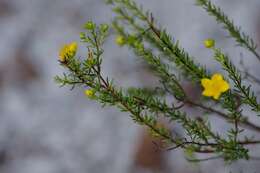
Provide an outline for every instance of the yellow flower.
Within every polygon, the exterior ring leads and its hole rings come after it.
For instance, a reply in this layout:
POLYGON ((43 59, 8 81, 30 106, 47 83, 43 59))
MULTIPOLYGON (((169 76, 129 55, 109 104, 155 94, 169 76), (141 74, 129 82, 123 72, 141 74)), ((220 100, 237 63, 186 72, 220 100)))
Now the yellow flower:
POLYGON ((65 62, 68 58, 70 58, 74 57, 77 51, 77 46, 78 48, 77 42, 73 42, 69 44, 65 44, 60 50, 59 55, 59 59, 61 62, 65 62))
POLYGON ((210 78, 212 79, 204 78, 201 81, 202 86, 204 87, 204 91, 203 91, 202 95, 209 97, 211 97, 211 95, 214 99, 218 100, 221 94, 222 93, 226 91, 230 88, 229 84, 224 80, 222 75, 218 73, 216 73, 210 78))
POLYGON ((123 46, 125 44, 125 40, 123 36, 117 36, 115 42, 116 40, 116 42, 119 46, 123 46))
POLYGON ((211 39, 208 39, 204 40, 204 46, 207 48, 211 48, 215 46, 215 40, 211 39))
POLYGON ((85 90, 85 94, 86 96, 91 98, 92 97, 96 94, 95 93, 93 90, 89 89, 87 90, 85 90))

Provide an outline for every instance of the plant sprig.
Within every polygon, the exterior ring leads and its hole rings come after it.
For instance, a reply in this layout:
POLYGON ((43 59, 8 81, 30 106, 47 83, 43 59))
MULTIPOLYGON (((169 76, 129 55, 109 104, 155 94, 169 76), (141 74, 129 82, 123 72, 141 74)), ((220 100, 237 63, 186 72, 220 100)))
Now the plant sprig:
MULTIPOLYGON (((75 43, 64 46, 59 58, 61 66, 68 70, 61 76, 55 76, 55 81, 62 86, 69 86, 73 89, 78 86, 86 89, 85 93, 88 98, 98 101, 103 106, 115 106, 123 112, 128 112, 133 121, 148 128, 152 134, 163 141, 167 150, 172 150, 180 148, 190 153, 210 153, 216 155, 212 158, 222 158, 229 163, 236 160, 243 159, 250 160, 249 148, 246 146, 260 144, 260 141, 244 136, 243 132, 245 129, 260 132, 260 126, 249 121, 243 114, 242 106, 250 106, 254 112, 260 112, 260 107, 257 99, 257 95, 251 90, 250 86, 245 85, 240 71, 231 61, 227 55, 223 53, 218 49, 214 48, 214 40, 208 40, 206 47, 214 50, 216 59, 228 73, 228 77, 223 77, 219 73, 213 80, 213 76, 209 71, 206 66, 202 66, 193 59, 165 29, 157 26, 153 16, 149 11, 145 11, 142 6, 137 5, 133 0, 108 0, 107 2, 113 6, 113 10, 116 15, 112 23, 112 25, 117 34, 116 43, 120 46, 126 46, 135 53, 136 56, 142 59, 148 64, 158 77, 160 86, 145 88, 136 88, 124 89, 114 85, 113 80, 108 77, 104 77, 102 70, 102 60, 104 51, 102 47, 109 32, 109 26, 106 24, 97 25, 91 21, 87 22, 84 26, 85 31, 80 34, 81 41, 87 45, 87 55, 84 59, 76 57, 76 49, 77 47, 75 43), (188 92, 183 88, 182 80, 192 80, 194 84, 201 85, 207 87, 207 92, 217 92, 215 100, 200 98, 195 101, 190 97, 188 92), (215 115, 225 120, 231 127, 225 133, 221 134, 211 128, 211 121, 203 114, 215 115), (180 124, 184 134, 182 135, 175 133, 159 121, 162 117, 170 123, 176 123, 180 124), (191 107, 201 110, 201 116, 197 117, 187 114, 186 107, 191 107), (225 89, 221 91, 218 87, 225 84, 225 89), (215 107, 210 106, 209 103, 215 103, 215 107), (234 90, 229 80, 234 83, 234 90)), ((241 46, 246 47, 258 57, 256 50, 256 46, 252 40, 229 20, 229 18, 217 7, 208 0, 197 0, 199 6, 203 6, 208 12, 216 17, 218 21, 223 23, 225 27, 241 46)), ((209 160, 207 159, 192 159, 196 161, 209 160)), ((208 93, 203 96, 212 96, 212 93, 208 93)))
POLYGON ((224 70, 228 72, 229 77, 233 82, 236 88, 235 92, 240 96, 242 102, 251 106, 252 110, 256 112, 260 112, 260 105, 257 101, 257 98, 253 91, 251 90, 251 86, 247 86, 243 84, 242 83, 242 79, 241 75, 239 71, 235 66, 230 60, 226 54, 222 53, 220 49, 216 49, 214 50, 215 54, 215 58, 222 66, 224 70))
POLYGON ((196 4, 199 6, 203 7, 208 13, 210 15, 215 17, 216 21, 222 24, 223 24, 224 29, 228 31, 230 36, 234 38, 238 45, 247 49, 254 54, 259 61, 260 61, 260 56, 256 49, 257 49, 257 46, 254 40, 248 35, 245 32, 241 31, 241 27, 235 26, 234 22, 222 11, 220 7, 218 7, 215 5, 209 0, 196 0, 196 4))

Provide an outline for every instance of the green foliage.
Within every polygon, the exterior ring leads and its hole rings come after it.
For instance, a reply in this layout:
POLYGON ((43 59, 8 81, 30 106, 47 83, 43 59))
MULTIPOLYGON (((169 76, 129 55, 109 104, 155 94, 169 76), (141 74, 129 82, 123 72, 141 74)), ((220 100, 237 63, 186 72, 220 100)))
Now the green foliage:
POLYGON ((224 26, 224 29, 228 31, 230 36, 234 38, 239 46, 247 48, 250 51, 254 54, 259 61, 260 61, 260 55, 256 52, 257 46, 253 39, 244 32, 241 31, 241 27, 235 26, 233 21, 229 19, 229 17, 222 11, 220 7, 218 7, 212 3, 211 2, 210 0, 196 0, 198 6, 200 6, 204 8, 210 15, 214 16, 216 20, 224 26))
POLYGON ((224 70, 228 72, 229 77, 233 82, 236 89, 235 91, 239 96, 239 97, 243 103, 250 105, 253 111, 259 112, 260 110, 260 105, 257 101, 257 98, 253 91, 251 91, 251 86, 246 86, 242 84, 242 79, 241 75, 239 71, 235 66, 229 59, 227 55, 223 54, 219 49, 216 49, 215 52, 215 58, 222 66, 224 70))
MULTIPOLYGON (((129 113, 134 122, 148 128, 153 136, 157 137, 163 141, 169 150, 181 148, 186 152, 189 161, 200 161, 218 158, 222 158, 228 163, 241 159, 250 159, 248 145, 260 144, 260 141, 243 136, 243 131, 247 129, 259 132, 260 128, 257 124, 250 122, 244 114, 243 108, 249 106, 254 113, 259 113, 260 107, 256 95, 249 85, 245 84, 242 77, 241 70, 234 65, 226 54, 222 53, 220 49, 212 48, 215 54, 215 58, 221 65, 228 75, 225 80, 230 82, 230 90, 222 94, 220 100, 212 100, 201 97, 195 101, 191 98, 183 86, 182 80, 191 81, 196 85, 200 85, 202 79, 209 79, 212 75, 206 67, 201 65, 194 60, 165 29, 158 27, 153 16, 149 11, 145 11, 132 0, 108 0, 107 3, 112 6, 112 9, 116 15, 112 23, 112 26, 117 35, 116 43, 122 46, 127 46, 139 58, 145 61, 159 79, 158 84, 160 86, 145 88, 137 88, 133 87, 124 89, 114 85, 113 80, 107 77, 102 74, 102 65, 103 51, 102 47, 110 30, 108 24, 102 24, 98 25, 91 21, 87 22, 83 27, 85 32, 80 33, 80 39, 87 47, 87 56, 83 59, 74 57, 59 63, 68 71, 62 75, 55 77, 55 81, 62 86, 71 86, 72 89, 77 86, 87 88, 86 94, 91 100, 95 100, 103 106, 115 106, 123 112, 129 113), (211 122, 208 116, 217 116, 223 119, 231 126, 229 130, 221 134, 211 128, 211 122), (181 126, 184 133, 180 135, 171 130, 159 121, 163 118, 170 123, 177 123, 181 126), (202 116, 196 117, 187 113, 187 107, 191 107, 202 111, 202 116), (215 154, 214 158, 200 159, 195 159, 195 153, 215 154), (214 103, 216 106, 209 106, 214 103)), ((229 31, 230 35, 235 38, 239 45, 245 47, 251 51, 259 58, 256 52, 256 47, 253 41, 237 27, 229 19, 220 9, 207 0, 197 0, 197 4, 204 8, 220 22, 224 24, 224 28, 229 31)), ((260 85, 256 81, 255 85, 260 85)))
POLYGON ((165 29, 161 29, 157 28, 154 24, 154 20, 152 15, 149 11, 143 12, 142 7, 138 7, 137 4, 132 1, 118 0, 112 0, 109 2, 113 2, 113 10, 117 15, 113 23, 114 29, 120 34, 124 31, 124 27, 123 27, 118 23, 123 23, 127 22, 133 31, 136 35, 141 36, 152 46, 158 49, 168 60, 176 65, 183 73, 191 78, 196 81, 200 81, 201 78, 209 76, 206 69, 198 64, 195 63, 193 59, 184 49, 180 47, 178 41, 174 41, 170 35, 165 29), (140 22, 140 24, 137 23, 140 22))

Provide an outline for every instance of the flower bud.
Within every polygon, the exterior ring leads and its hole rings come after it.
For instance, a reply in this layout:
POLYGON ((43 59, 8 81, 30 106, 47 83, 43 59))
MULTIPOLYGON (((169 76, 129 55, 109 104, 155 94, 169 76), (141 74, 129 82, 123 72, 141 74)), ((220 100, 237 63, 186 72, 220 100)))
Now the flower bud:
POLYGON ((88 30, 94 30, 96 26, 95 25, 92 21, 87 21, 89 22, 85 23, 84 28, 88 30))
POLYGON ((125 38, 124 37, 119 35, 118 37, 117 35, 115 42, 116 40, 116 44, 120 45, 118 46, 123 46, 125 43, 125 38))
POLYGON ((101 32, 106 33, 108 31, 109 27, 107 24, 101 24, 100 27, 101 32))
POLYGON ((208 39, 204 40, 204 46, 207 48, 213 48, 215 45, 215 40, 213 39, 208 39))
POLYGON ((91 89, 87 89, 89 90, 85 90, 85 92, 84 92, 87 97, 92 98, 95 96, 95 92, 91 89))

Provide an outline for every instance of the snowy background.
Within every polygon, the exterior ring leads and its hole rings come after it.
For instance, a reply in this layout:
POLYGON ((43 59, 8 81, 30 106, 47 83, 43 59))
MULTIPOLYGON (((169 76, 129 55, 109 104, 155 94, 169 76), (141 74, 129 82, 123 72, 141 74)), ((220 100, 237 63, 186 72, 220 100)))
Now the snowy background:
MULTIPOLYGON (((59 88, 53 81, 54 76, 63 72, 57 62, 58 51, 61 45, 74 40, 79 41, 79 34, 84 23, 90 19, 99 23, 108 22, 113 18, 109 7, 100 0, 0 0, 0 109, 0 173, 7 173, 121 173, 140 172, 144 173, 150 171, 134 168, 139 165, 136 160, 136 149, 146 137, 141 128, 134 124, 125 113, 121 113, 114 108, 101 108, 99 104, 89 101, 83 94, 83 89, 76 89, 72 92, 67 88, 59 88)), ((206 64, 216 71, 220 68, 216 63, 212 63, 211 53, 203 47, 202 42, 205 38, 211 37, 216 39, 218 47, 222 48, 232 56, 234 61, 238 63, 242 53, 251 71, 260 76, 259 65, 251 54, 242 49, 233 47, 234 42, 226 37, 227 33, 218 26, 212 17, 208 17, 202 9, 194 5, 195 0, 140 0, 140 3, 145 4, 146 8, 151 10, 162 25, 168 29, 188 52, 196 57, 202 64, 206 64)), ((121 86, 144 85, 154 82, 149 75, 139 70, 140 64, 126 49, 120 50, 113 42, 112 35, 105 46, 106 54, 104 61, 104 73, 114 78, 121 86)), ((166 164, 164 172, 182 173, 207 172, 215 173, 244 172, 259 172, 259 161, 253 161, 249 162, 241 161, 228 166, 219 160, 196 165, 192 165, 185 161, 181 151, 163 153, 166 164)), ((254 38, 260 40, 260 0, 215 0, 239 26, 243 26, 243 30, 250 34, 254 38)), ((83 55, 86 51, 83 46, 79 54, 83 55)), ((151 172, 155 172, 152 167, 146 166, 151 172)), ((156 153, 154 158, 158 158, 160 153, 156 153)), ((150 144, 145 144, 146 149, 150 144)))

